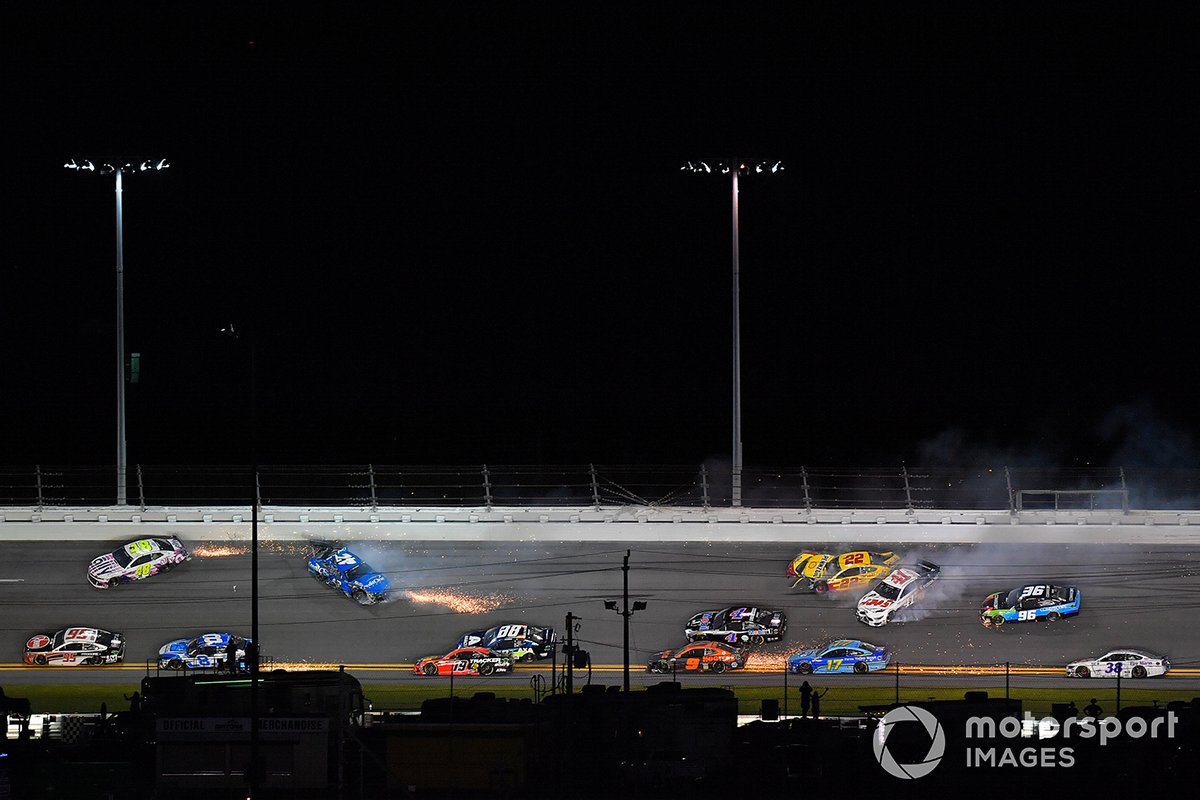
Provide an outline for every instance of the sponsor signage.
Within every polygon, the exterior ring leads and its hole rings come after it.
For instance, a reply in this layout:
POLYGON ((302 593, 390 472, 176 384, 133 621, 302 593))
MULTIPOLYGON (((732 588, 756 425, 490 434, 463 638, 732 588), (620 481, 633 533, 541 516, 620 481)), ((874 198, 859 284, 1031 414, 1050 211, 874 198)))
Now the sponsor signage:
MULTIPOLYGON (((156 731, 161 739, 188 738, 197 737, 250 736, 250 719, 246 717, 181 717, 177 718, 160 718, 156 720, 156 731)), ((289 737, 299 734, 323 734, 329 732, 329 719, 324 717, 317 718, 311 717, 293 718, 265 717, 258 720, 259 733, 264 736, 289 737)))

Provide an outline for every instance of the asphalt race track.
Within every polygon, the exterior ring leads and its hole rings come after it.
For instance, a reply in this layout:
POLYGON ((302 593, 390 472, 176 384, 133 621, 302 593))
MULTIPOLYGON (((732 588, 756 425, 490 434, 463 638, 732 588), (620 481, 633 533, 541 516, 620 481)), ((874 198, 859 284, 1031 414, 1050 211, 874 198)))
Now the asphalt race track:
MULTIPOLYGON (((693 612, 749 603, 786 611, 789 623, 786 641, 761 647, 749 664, 779 673, 786 654, 836 638, 858 638, 892 647, 893 659, 904 665, 1043 667, 1058 671, 1070 660, 1099 655, 1118 646, 1142 647, 1168 656, 1178 673, 1166 679, 1173 688, 1200 687, 1200 557, 1187 547, 1135 545, 882 545, 868 549, 894 549, 908 562, 924 557, 943 566, 943 573, 908 621, 874 629, 856 622, 852 608, 861 592, 835 597, 794 592, 785 576, 786 564, 804 545, 649 542, 631 549, 630 598, 650 604, 631 618, 631 671, 636 684, 663 680, 643 672, 650 654, 683 644, 682 625, 693 612), (1077 585, 1083 594, 1081 615, 1061 622, 1012 624, 995 631, 981 627, 977 610, 985 595, 1031 581, 1077 585)), ((346 543, 394 582, 393 600, 364 608, 307 575, 303 544, 264 541, 260 549, 260 623, 263 654, 277 662, 346 665, 364 681, 446 681, 413 676, 410 664, 420 656, 446 653, 462 633, 512 621, 552 626, 561 633, 568 611, 581 618, 576 636, 607 683, 619 681, 623 621, 602 602, 621 599, 623 545, 608 543, 346 543), (463 614, 436 602, 415 602, 411 593, 449 592, 494 608, 463 614)), ((133 681, 167 640, 224 630, 250 635, 250 555, 199 556, 171 573, 111 590, 93 590, 83 576, 87 563, 106 548, 90 542, 0 543, 0 683, 133 681), (129 643, 125 668, 37 668, 20 666, 24 642, 32 635, 80 624, 124 632, 129 643)), ((780 675, 753 672, 722 676, 720 682, 778 682, 780 675)), ((187 542, 204 553, 204 544, 247 550, 247 544, 187 542)), ((532 668, 522 665, 514 676, 489 679, 527 681, 532 668)), ((890 675, 839 677, 854 681, 891 682, 890 675)), ((1047 686, 1066 682, 1049 670, 1038 681, 1047 686)), ((937 677, 937 684, 954 685, 960 678, 937 677)))

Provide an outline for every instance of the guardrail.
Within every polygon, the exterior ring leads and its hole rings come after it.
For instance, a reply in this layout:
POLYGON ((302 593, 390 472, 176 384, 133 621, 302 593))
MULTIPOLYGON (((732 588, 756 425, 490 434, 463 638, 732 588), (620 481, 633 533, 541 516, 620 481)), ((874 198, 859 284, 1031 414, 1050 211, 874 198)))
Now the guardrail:
MULTIPOLYGON (((232 506, 237 505, 321 507, 575 507, 630 506, 715 507, 731 505, 731 477, 727 463, 696 465, 498 465, 436 466, 354 465, 229 466, 134 465, 128 476, 130 506, 232 506)), ((759 508, 917 510, 921 509, 1039 511, 1127 511, 1137 509, 1200 510, 1200 469, 1090 468, 915 468, 902 465, 897 468, 746 468, 743 472, 743 506, 759 508)), ((0 507, 113 506, 116 501, 117 472, 115 466, 0 466, 0 507)))

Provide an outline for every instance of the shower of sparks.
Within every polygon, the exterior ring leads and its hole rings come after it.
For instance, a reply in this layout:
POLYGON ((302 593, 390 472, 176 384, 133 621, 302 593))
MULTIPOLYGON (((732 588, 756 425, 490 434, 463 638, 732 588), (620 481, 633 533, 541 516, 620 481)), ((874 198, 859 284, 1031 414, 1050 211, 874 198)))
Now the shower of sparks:
POLYGON ((223 557, 245 555, 250 552, 248 547, 243 546, 221 545, 202 545, 195 547, 192 551, 192 555, 203 558, 223 557))
POLYGON ((479 596, 445 590, 416 591, 408 589, 405 593, 409 600, 415 603, 425 603, 442 605, 458 613, 485 613, 513 603, 513 597, 501 594, 491 594, 479 596))

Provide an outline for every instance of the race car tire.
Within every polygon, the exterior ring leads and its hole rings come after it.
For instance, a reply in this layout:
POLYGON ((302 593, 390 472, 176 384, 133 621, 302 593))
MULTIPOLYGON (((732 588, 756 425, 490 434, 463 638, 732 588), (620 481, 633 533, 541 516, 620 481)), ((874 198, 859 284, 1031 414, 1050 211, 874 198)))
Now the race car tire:
POLYGON ((1090 677, 1091 672, 1089 668, 1085 666, 1078 666, 1075 671, 1075 676, 1081 678, 1086 678, 1090 677))
POLYGON ((82 663, 83 666, 95 666, 104 662, 98 657, 90 657, 83 660, 82 663))
POLYGON ((822 580, 815 583, 813 587, 814 591, 818 593, 826 593, 829 587, 827 582, 822 580))
POLYGON ((108 588, 116 588, 119 584, 119 580, 116 578, 110 578, 107 583, 108 588))
POLYGON ((33 660, 34 664, 41 666, 45 666, 48 662, 47 656, 38 654, 40 655, 35 655, 33 660))
POLYGON ((431 663, 428 663, 423 666, 422 670, 424 675, 431 676, 435 675, 437 672, 437 668, 435 664, 431 663))
POLYGON ((1147 676, 1147 672, 1144 666, 1139 665, 1135 665, 1132 670, 1132 678, 1143 678, 1147 676))
POLYGON ((167 669, 174 670, 181 670, 184 666, 182 659, 172 659, 165 664, 167 669))
POLYGON ((811 674, 813 670, 812 665, 806 662, 802 662, 798 664, 797 671, 800 674, 811 674))
POLYGON ((751 642, 756 645, 760 645, 764 644, 766 640, 763 635, 756 635, 751 637, 751 642))
POLYGON ((478 670, 479 675, 484 676, 488 676, 493 673, 495 669, 494 665, 485 663, 478 666, 478 670))
POLYGON ((863 662, 859 662, 854 665, 854 672, 858 674, 863 674, 868 673, 869 669, 867 664, 863 662))
POLYGON ((1058 621, 1062 619, 1062 615, 1058 612, 1051 612, 1047 614, 1046 619, 1047 622, 1054 622, 1058 621))
POLYGON ((534 653, 530 652, 525 654, 520 657, 519 661, 522 663, 530 663, 536 660, 536 657, 534 653))
POLYGON ((652 672, 661 674, 669 672, 671 668, 668 662, 664 661, 659 661, 652 664, 650 668, 652 672))
POLYGON ((370 605, 375 601, 366 592, 360 589, 361 590, 354 590, 351 596, 358 604, 365 606, 370 605))
POLYGON ((1003 616, 995 615, 997 616, 992 617, 992 625, 997 628, 1001 627, 1005 624, 1006 620, 1003 616))
POLYGON ((726 668, 725 662, 718 661, 712 664, 711 670, 715 673, 719 674, 724 672, 726 668))

